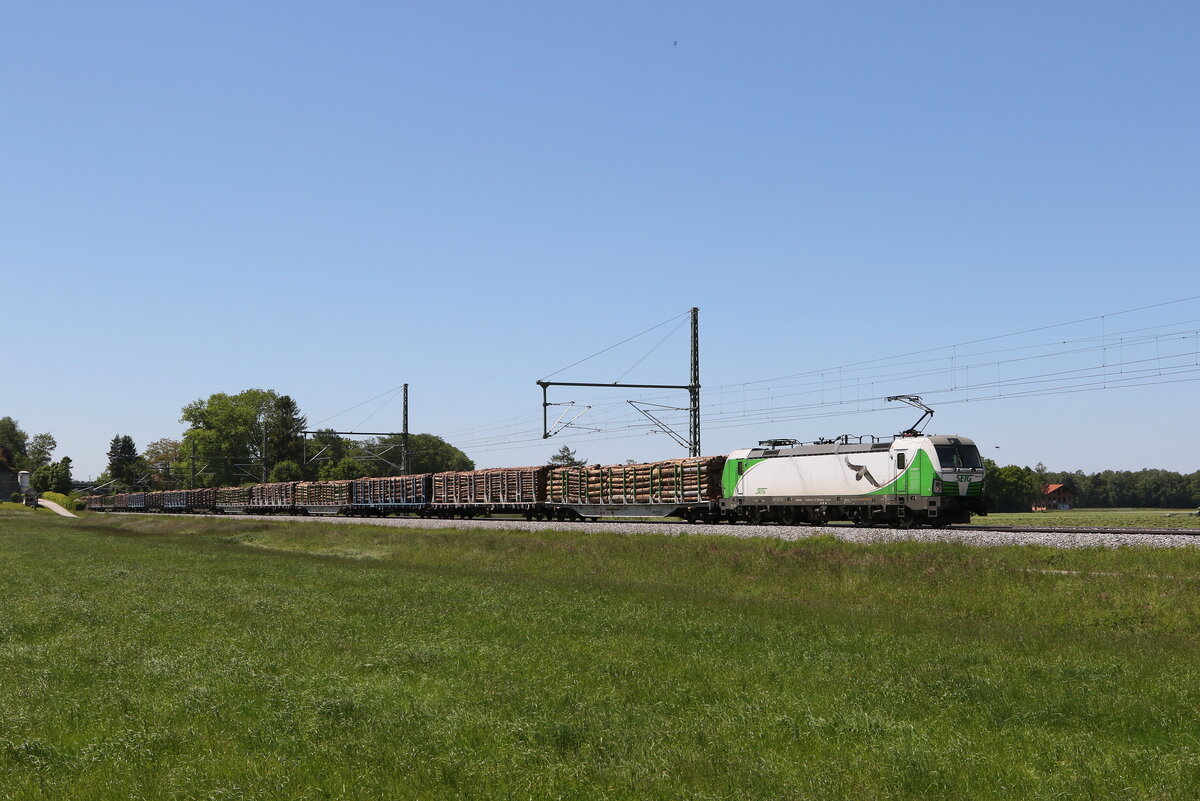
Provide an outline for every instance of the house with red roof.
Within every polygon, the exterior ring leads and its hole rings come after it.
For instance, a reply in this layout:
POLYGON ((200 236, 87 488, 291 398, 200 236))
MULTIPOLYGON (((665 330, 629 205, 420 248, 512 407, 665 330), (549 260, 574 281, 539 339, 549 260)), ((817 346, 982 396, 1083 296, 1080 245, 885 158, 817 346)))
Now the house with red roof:
POLYGON ((1051 484, 1044 487, 1041 498, 1032 505, 1032 511, 1063 510, 1069 510, 1075 507, 1075 492, 1064 484, 1051 484))

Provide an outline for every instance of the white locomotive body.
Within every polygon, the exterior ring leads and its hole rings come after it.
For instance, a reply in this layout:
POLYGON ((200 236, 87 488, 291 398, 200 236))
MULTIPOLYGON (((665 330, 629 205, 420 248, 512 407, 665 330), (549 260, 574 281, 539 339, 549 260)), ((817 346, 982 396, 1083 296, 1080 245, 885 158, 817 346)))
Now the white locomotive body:
POLYGON ((922 524, 937 525, 968 522, 972 513, 986 514, 983 496, 984 466, 974 442, 964 437, 931 435, 906 435, 890 439, 864 438, 856 442, 847 437, 812 444, 744 449, 729 454, 725 467, 722 506, 726 513, 757 521, 800 522, 817 523, 841 519, 862 523, 922 524))

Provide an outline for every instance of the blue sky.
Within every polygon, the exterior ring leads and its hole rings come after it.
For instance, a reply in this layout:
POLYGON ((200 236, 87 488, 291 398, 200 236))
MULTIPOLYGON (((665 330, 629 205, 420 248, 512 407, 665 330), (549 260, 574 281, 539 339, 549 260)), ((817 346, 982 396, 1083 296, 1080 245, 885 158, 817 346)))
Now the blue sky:
MULTIPOLYGON (((543 462, 563 441, 594 462, 681 456, 668 436, 633 428, 622 390, 555 395, 594 406, 564 438, 540 442, 540 377, 696 306, 700 311, 705 453, 722 453, 767 437, 896 432, 916 415, 846 398, 921 391, 938 411, 929 430, 973 436, 997 461, 1065 469, 1200 469, 1195 351, 1200 305, 1200 288, 1195 266, 1200 234, 1197 7, 1183 3, 605 3, 109 3, 92 6, 7 2, 0 37, 0 251, 10 366, 0 387, 0 409, 31 434, 50 430, 83 478, 101 472, 109 439, 128 432, 139 445, 181 434, 180 409, 194 399, 261 386, 294 396, 311 423, 357 430, 400 430, 400 401, 393 396, 332 416, 408 381, 412 430, 444 435, 484 466, 543 462), (1015 398, 1003 386, 1024 377, 1103 369, 1099 384, 1155 360, 1139 385, 1015 398), (802 413, 783 414, 796 380, 745 384, 880 359, 899 369, 833 380, 802 413), (996 341, 1063 353, 1020 366, 967 342, 1077 320, 1083 323, 996 341), (899 355, 936 348, 922 375, 899 355)), ((686 325, 641 360, 675 322, 555 377, 561 380, 687 383, 686 325)))

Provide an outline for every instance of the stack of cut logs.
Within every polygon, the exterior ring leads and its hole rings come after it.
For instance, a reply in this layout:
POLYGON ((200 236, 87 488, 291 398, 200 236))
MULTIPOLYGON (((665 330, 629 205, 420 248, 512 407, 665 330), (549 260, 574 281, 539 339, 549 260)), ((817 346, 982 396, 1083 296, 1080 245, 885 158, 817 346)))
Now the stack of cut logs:
POLYGON ((352 483, 352 496, 354 505, 377 506, 408 505, 423 505, 429 501, 429 474, 388 477, 356 479, 352 483))
POLYGON ((216 504, 223 506, 243 506, 248 505, 250 498, 250 487, 224 487, 217 489, 216 495, 216 504))
POLYGON ((721 456, 678 459, 644 464, 554 468, 550 474, 548 502, 554 503, 611 504, 673 504, 706 502, 720 499, 722 474, 726 458, 721 456))
POLYGON ((299 482, 295 488, 295 505, 300 506, 317 506, 340 507, 348 505, 350 501, 350 480, 336 481, 299 482))
POLYGON ((551 470, 548 466, 485 469, 476 471, 436 473, 432 476, 433 490, 433 503, 438 504, 536 504, 544 501, 548 476, 551 470))
POLYGON ((291 507, 294 503, 296 482, 276 482, 278 483, 259 484, 251 487, 249 506, 254 507, 269 507, 274 508, 291 507))
POLYGON ((207 508, 212 506, 216 499, 217 490, 214 488, 203 488, 187 490, 187 506, 194 508, 207 508))

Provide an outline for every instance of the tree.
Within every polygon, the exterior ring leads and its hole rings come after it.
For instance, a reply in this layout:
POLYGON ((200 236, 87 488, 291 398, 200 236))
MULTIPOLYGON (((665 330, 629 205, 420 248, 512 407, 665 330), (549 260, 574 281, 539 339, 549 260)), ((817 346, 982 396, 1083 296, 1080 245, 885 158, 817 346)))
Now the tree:
POLYGON ((553 466, 564 467, 583 466, 587 464, 586 460, 577 457, 575 451, 564 444, 556 453, 549 458, 548 464, 553 466))
POLYGON ((270 472, 269 481, 274 482, 300 481, 304 478, 302 470, 297 463, 289 460, 285 460, 276 463, 270 472))
POLYGON ((462 451, 438 436, 426 433, 409 435, 409 462, 410 470, 413 474, 451 471, 469 471, 475 469, 475 462, 462 451))
POLYGON ((17 421, 11 417, 7 416, 0 419, 0 452, 8 466, 17 471, 26 469, 28 435, 19 426, 17 421))
POLYGON ((987 492, 990 508, 994 511, 1029 511, 1034 501, 1040 494, 1044 487, 1035 471, 1027 467, 1008 466, 1000 467, 990 460, 985 460, 987 492))
POLYGON ((335 463, 346 457, 350 450, 351 445, 349 441, 335 433, 332 429, 321 429, 314 433, 307 447, 307 452, 306 456, 309 461, 303 465, 305 476, 311 478, 317 478, 321 467, 328 463, 335 463))
POLYGON ((219 393, 189 403, 182 410, 181 421, 191 426, 183 435, 183 450, 190 455, 194 443, 198 461, 208 465, 204 484, 220 486, 239 484, 249 479, 261 480, 264 471, 263 452, 266 421, 280 396, 274 390, 248 389, 234 395, 219 393))
POLYGON ((139 457, 135 443, 129 435, 116 435, 112 440, 107 454, 108 460, 108 472, 117 483, 130 487, 138 478, 139 457))
POLYGON ((30 440, 27 453, 28 457, 28 464, 26 468, 32 471, 50 464, 53 451, 57 448, 57 442, 49 432, 36 435, 30 440))
POLYGON ((72 490, 72 479, 70 469, 72 460, 68 457, 63 457, 59 462, 43 465, 32 472, 30 483, 32 487, 39 492, 55 492, 66 494, 72 490))
POLYGON ((268 467, 280 462, 289 461, 297 465, 303 459, 303 443, 302 432, 307 428, 307 420, 301 413, 295 401, 287 394, 274 399, 267 413, 265 422, 267 448, 266 455, 268 467))
POLYGON ((161 438, 146 446, 139 460, 139 472, 150 472, 150 481, 156 488, 170 488, 178 475, 184 473, 187 467, 183 460, 181 441, 170 438, 161 438))
POLYGON ((165 471, 183 461, 182 443, 178 440, 170 438, 160 438, 147 445, 143 452, 142 457, 149 466, 165 471))
MULTIPOLYGON (((426 433, 409 435, 409 462, 410 472, 415 474, 451 471, 469 471, 475 469, 475 463, 462 451, 438 436, 426 433)), ((400 436, 393 439, 399 444, 400 436)))
POLYGON ((345 457, 335 462, 331 461, 323 464, 320 469, 318 474, 319 480, 344 480, 360 478, 367 474, 362 464, 350 457, 345 457))
MULTIPOLYGON (((409 434, 409 467, 412 474, 475 470, 475 464, 464 452, 434 434, 409 434)), ((384 476, 398 474, 401 461, 403 435, 389 435, 376 440, 369 440, 355 447, 359 457, 368 467, 369 475, 384 476), (372 448, 378 453, 380 449, 379 445, 387 449, 383 458, 387 460, 371 459, 365 448, 372 448)))

